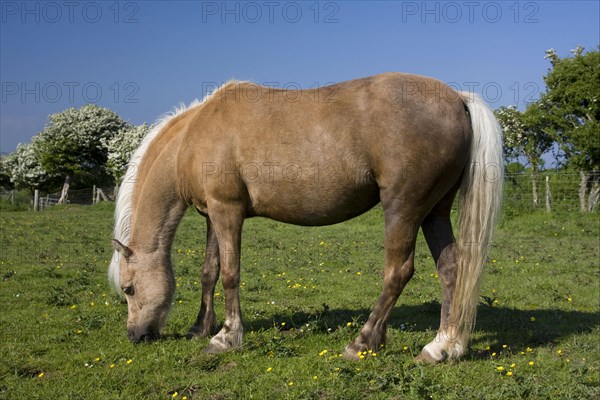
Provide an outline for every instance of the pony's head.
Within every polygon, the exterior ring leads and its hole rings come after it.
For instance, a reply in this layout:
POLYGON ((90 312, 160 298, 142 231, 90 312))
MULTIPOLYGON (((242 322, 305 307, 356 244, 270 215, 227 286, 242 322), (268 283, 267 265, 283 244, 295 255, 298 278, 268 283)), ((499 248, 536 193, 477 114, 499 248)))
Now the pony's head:
MULTIPOLYGON (((137 218, 142 226, 131 226, 134 215, 134 204, 141 208, 140 214, 148 214, 150 206, 139 203, 135 195, 143 184, 139 182, 138 174, 145 166, 150 169, 154 162, 142 163, 154 141, 173 120, 190 109, 199 106, 221 89, 217 89, 202 102, 195 100, 187 107, 182 105, 173 112, 164 116, 153 125, 131 157, 116 199, 115 216, 115 224, 112 243, 115 250, 108 272, 109 279, 116 290, 125 294, 128 306, 128 319, 127 326, 130 339, 135 342, 152 340, 159 336, 171 306, 175 289, 175 282, 171 265, 170 252, 170 244, 177 226, 187 206, 181 199, 170 198, 162 203, 169 208, 161 213, 157 211, 163 218, 137 218), (155 248, 156 243, 149 248, 139 244, 157 239, 157 235, 163 238, 169 238, 168 242, 163 240, 161 248, 155 248), (137 243, 131 235, 136 230, 137 243)), ((174 190, 168 189, 169 196, 173 196, 174 190)), ((140 195, 141 200, 148 198, 140 195)), ((164 172, 164 164, 160 170, 164 172)), ((222 87, 236 82, 230 82, 222 87)))
POLYGON ((128 314, 127 327, 129 339, 133 342, 148 341, 159 338, 161 329, 165 325, 166 319, 171 307, 175 290, 175 281, 170 263, 170 257, 159 251, 146 252, 142 249, 133 249, 114 239, 112 242, 118 256, 118 272, 118 281, 121 289, 125 295, 128 306, 128 314))

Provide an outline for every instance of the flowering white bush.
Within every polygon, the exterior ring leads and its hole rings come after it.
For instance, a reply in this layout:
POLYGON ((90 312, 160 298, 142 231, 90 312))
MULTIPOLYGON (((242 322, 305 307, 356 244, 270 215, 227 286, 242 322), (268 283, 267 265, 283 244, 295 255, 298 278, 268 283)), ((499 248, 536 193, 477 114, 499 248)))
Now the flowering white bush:
POLYGON ((27 188, 31 190, 44 187, 51 181, 56 179, 57 177, 50 174, 42 167, 36 146, 39 144, 39 139, 37 136, 33 138, 31 143, 25 144, 19 144, 14 152, 5 157, 3 161, 6 173, 10 178, 11 182, 18 188, 27 188))
POLYGON ((107 169, 118 183, 121 179, 126 171, 127 165, 134 151, 139 146, 144 136, 152 129, 146 123, 138 126, 129 126, 121 130, 111 138, 103 140, 102 143, 108 150, 108 156, 106 166, 107 169))
POLYGON ((79 109, 69 108, 61 112, 49 116, 50 122, 38 135, 40 140, 38 148, 41 164, 48 172, 58 174, 64 177, 76 178, 80 181, 89 184, 94 183, 106 175, 105 166, 108 151, 101 141, 110 139, 119 131, 129 125, 114 112, 108 109, 91 104, 83 106, 79 109))
POLYGON ((508 107, 502 107, 495 112, 497 118, 503 130, 504 136, 504 145, 505 155, 508 157, 518 157, 522 151, 524 146, 525 132, 526 128, 523 122, 521 113, 517 110, 516 106, 513 105, 508 107))

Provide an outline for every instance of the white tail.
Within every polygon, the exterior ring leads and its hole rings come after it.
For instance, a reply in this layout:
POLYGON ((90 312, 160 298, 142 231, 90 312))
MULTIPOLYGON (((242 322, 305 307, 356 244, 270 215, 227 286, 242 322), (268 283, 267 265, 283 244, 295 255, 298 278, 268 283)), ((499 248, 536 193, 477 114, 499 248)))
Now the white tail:
POLYGON ((449 357, 458 357, 464 352, 475 323, 482 270, 489 248, 493 230, 501 205, 503 181, 503 155, 502 130, 492 111, 480 97, 472 93, 462 92, 460 94, 469 111, 473 132, 473 138, 469 163, 465 171, 461 187, 458 242, 459 252, 457 280, 452 304, 450 310, 450 328, 454 343, 453 349, 449 353, 449 357))

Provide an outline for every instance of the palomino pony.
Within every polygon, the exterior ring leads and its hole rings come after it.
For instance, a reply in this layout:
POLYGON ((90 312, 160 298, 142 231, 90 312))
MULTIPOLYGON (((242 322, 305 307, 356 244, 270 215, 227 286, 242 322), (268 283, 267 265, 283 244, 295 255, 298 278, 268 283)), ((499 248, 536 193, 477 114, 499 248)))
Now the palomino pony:
POLYGON ((108 273, 114 285, 125 293, 128 305, 128 336, 134 342, 158 338, 172 304, 175 285, 170 253, 176 229, 189 205, 193 205, 207 221, 206 255, 202 272, 202 300, 197 319, 187 337, 206 336, 216 330, 213 295, 220 274, 227 306, 224 325, 210 341, 206 351, 218 352, 241 347, 243 330, 239 294, 241 237, 244 219, 259 216, 297 225, 314 226, 339 223, 362 214, 380 202, 385 214, 385 259, 383 291, 356 339, 345 348, 345 357, 357 359, 357 352, 379 349, 384 343, 388 319, 397 299, 414 272, 415 241, 420 226, 436 263, 442 288, 441 322, 436 338, 424 347, 418 359, 434 363, 464 354, 475 319, 481 273, 502 193, 502 132, 490 109, 476 95, 456 92, 438 80, 414 75, 388 73, 311 90, 294 91, 273 89, 246 82, 230 81, 203 100, 164 119, 144 140, 134 154, 118 197, 113 245, 116 251, 108 273), (460 188, 461 196, 458 243, 453 236, 450 215, 451 205, 460 188))

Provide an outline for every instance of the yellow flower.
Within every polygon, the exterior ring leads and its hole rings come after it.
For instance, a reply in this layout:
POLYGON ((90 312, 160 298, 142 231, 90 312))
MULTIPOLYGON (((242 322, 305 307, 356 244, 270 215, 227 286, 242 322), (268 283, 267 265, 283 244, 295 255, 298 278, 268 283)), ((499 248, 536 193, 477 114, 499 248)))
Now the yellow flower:
POLYGON ((128 359, 126 362, 127 366, 128 365, 132 364, 133 360, 132 359, 128 359))
POLYGON ((44 372, 40 372, 38 375, 39 378, 43 378, 44 376, 44 372))
POLYGON ((176 398, 178 396, 178 392, 176 390, 172 395, 173 398, 176 398))
POLYGON ((313 375, 313 380, 318 380, 318 376, 316 374, 314 377, 313 375))
POLYGON ((272 370, 272 368, 270 367, 268 368, 267 368, 266 372, 271 372, 272 370))
POLYGON ((513 375, 513 372, 512 371, 508 371, 506 374, 506 376, 510 376, 509 377, 513 375))
POLYGON ((526 351, 528 352, 532 352, 532 348, 528 347, 527 347, 526 351))
POLYGON ((111 364, 109 367, 110 369, 111 367, 111 369, 115 367, 115 364, 111 364))
POLYGON ((529 366, 533 366, 535 364, 534 361, 530 361, 528 364, 529 366))
POLYGON ((508 345, 504 344, 503 343, 502 348, 506 349, 504 348, 507 348, 507 346, 508 345))
POLYGON ((497 370, 501 372, 504 371, 504 367, 503 366, 499 366, 498 365, 497 370))
POLYGON ((515 368, 516 366, 516 364, 514 363, 512 364, 511 364, 510 368, 515 368))
POLYGON ((323 356, 329 351, 325 349, 326 350, 322 350, 319 354, 319 356, 323 356))
POLYGON ((493 357, 497 356, 496 355, 496 352, 494 352, 490 355, 493 357))
POLYGON ((567 301, 572 302, 572 298, 570 296, 569 298, 568 296, 567 301))
POLYGON ((531 316, 530 319, 531 322, 533 322, 537 319, 533 316, 531 316))
POLYGON ((294 384, 293 380, 292 382, 291 380, 288 384, 288 386, 293 386, 294 384))
POLYGON ((559 349, 556 351, 557 355, 561 356, 562 355, 562 351, 563 350, 559 349))

